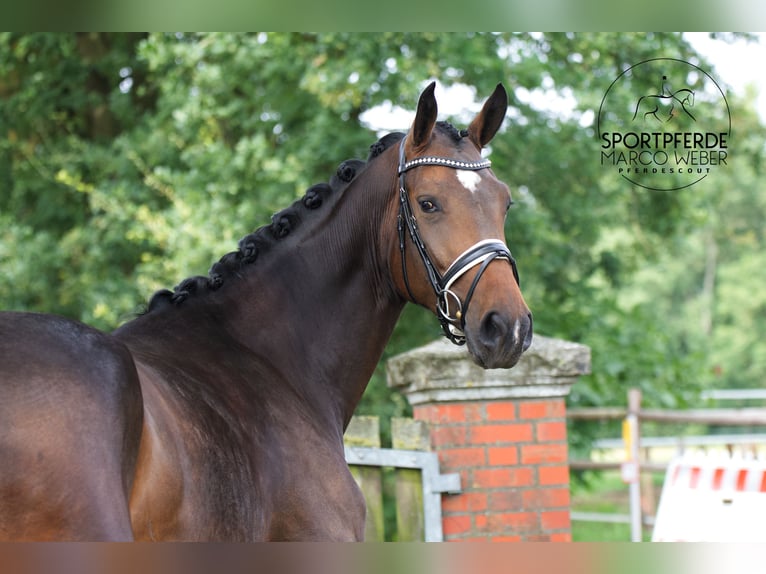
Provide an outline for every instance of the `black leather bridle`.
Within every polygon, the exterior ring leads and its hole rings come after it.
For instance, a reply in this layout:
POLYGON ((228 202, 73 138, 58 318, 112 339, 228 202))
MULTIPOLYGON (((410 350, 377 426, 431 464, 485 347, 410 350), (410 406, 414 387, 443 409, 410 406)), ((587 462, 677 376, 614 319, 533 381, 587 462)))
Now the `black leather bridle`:
POLYGON ((475 162, 466 162, 438 156, 421 156, 406 162, 405 153, 405 135, 400 143, 398 168, 400 201, 398 219, 398 232, 404 282, 410 299, 416 302, 409 283, 406 264, 405 224, 412 241, 423 262, 427 276, 436 296, 437 315, 446 338, 457 345, 465 344, 465 319, 470 301, 481 277, 491 262, 497 259, 508 260, 518 285, 519 278, 515 260, 505 243, 495 239, 481 240, 469 248, 454 260, 442 276, 436 268, 421 237, 405 186, 404 176, 407 171, 420 166, 433 165, 448 167, 454 169, 476 171, 490 167, 491 162, 485 159, 475 162), (471 284, 463 302, 450 288, 463 275, 477 265, 481 265, 471 284))

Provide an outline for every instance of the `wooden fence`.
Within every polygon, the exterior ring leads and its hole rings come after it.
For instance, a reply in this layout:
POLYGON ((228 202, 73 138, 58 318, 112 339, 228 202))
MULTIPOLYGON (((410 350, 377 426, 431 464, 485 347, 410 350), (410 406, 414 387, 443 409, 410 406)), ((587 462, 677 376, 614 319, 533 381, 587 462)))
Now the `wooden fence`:
MULTIPOLYGON (((766 408, 757 407, 737 408, 705 408, 680 410, 646 409, 641 406, 642 399, 640 389, 629 389, 628 394, 628 407, 575 408, 567 411, 568 420, 595 421, 623 420, 623 437, 619 439, 610 439, 594 442, 596 448, 623 454, 610 460, 570 460, 570 470, 610 471, 621 470, 630 493, 630 515, 621 515, 606 513, 583 513, 573 509, 571 514, 574 521, 618 522, 631 523, 631 538, 635 541, 641 540, 641 529, 654 525, 654 514, 656 506, 650 474, 655 473, 664 473, 668 465, 668 460, 652 460, 652 449, 661 448, 679 451, 692 447, 725 447, 730 453, 736 448, 763 446, 764 435, 717 435, 662 437, 642 437, 642 423, 651 422, 702 425, 716 427, 766 427, 766 408)), ((739 400, 766 399, 766 394, 759 392, 715 392, 709 395, 709 399, 722 400, 735 399, 739 400)))
POLYGON ((370 542, 393 541, 442 541, 441 492, 455 493, 461 490, 459 474, 440 474, 437 453, 430 452, 429 431, 426 422, 404 418, 391 419, 392 449, 381 448, 378 416, 354 416, 345 434, 346 458, 353 476, 363 492, 367 506, 365 540, 370 542), (386 520, 386 509, 392 509, 396 520, 386 520))
MULTIPOLYGON (((675 437, 658 442, 653 439, 640 436, 641 422, 654 422, 684 424, 697 424, 709 426, 754 427, 766 426, 766 408, 757 407, 741 408, 707 408, 678 410, 656 409, 646 409, 641 406, 641 392, 637 389, 630 389, 628 393, 628 402, 633 404, 633 408, 615 407, 569 408, 566 417, 571 420, 595 421, 626 420, 629 415, 634 415, 638 422, 637 445, 645 451, 653 446, 675 444, 679 449, 692 444, 702 445, 702 442, 691 437, 675 437)), ((573 470, 618 470, 622 467, 623 461, 572 460, 569 467, 573 470)), ((668 464, 641 459, 641 470, 647 472, 664 472, 668 464)), ((743 442, 734 438, 721 441, 725 446, 743 442)), ((766 399, 763 394, 743 395, 766 399)), ((624 439, 620 444, 614 443, 614 446, 624 446, 624 439)), ((740 398, 736 393, 733 397, 740 398)))

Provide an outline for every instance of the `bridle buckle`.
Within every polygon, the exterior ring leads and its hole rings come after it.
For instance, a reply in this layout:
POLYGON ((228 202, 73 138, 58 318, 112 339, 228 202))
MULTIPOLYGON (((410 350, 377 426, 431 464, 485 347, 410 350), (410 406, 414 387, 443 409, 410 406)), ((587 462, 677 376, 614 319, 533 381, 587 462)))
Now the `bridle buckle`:
POLYGON ((458 295, 449 289, 444 288, 437 294, 437 311, 442 318, 451 323, 462 324, 463 312, 463 305, 458 295), (450 307, 450 299, 454 302, 456 309, 453 316, 450 307))

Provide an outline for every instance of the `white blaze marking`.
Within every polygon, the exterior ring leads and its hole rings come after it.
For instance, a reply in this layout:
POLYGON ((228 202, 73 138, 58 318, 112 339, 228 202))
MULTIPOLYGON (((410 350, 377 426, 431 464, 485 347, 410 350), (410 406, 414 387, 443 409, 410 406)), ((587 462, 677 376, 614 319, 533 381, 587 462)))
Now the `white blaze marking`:
POLYGON ((517 319, 515 322, 513 332, 513 336, 515 340, 518 340, 520 336, 520 331, 521 325, 520 320, 517 319))
POLYGON ((471 192, 475 192, 480 181, 481 177, 478 172, 474 171, 464 170, 456 170, 457 178, 460 182, 467 190, 471 192))

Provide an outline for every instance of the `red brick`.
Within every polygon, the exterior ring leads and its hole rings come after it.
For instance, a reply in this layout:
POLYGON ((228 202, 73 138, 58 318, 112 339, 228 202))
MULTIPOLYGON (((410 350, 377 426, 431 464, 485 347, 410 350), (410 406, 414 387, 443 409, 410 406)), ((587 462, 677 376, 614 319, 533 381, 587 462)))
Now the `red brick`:
POLYGON ((543 529, 546 530, 569 529, 571 525, 569 510, 562 510, 560 511, 546 511, 541 513, 541 521, 543 529))
POLYGON ((440 450, 438 454, 440 462, 446 467, 452 469, 469 467, 484 466, 486 463, 486 458, 485 449, 480 447, 474 447, 470 448, 462 448, 444 449, 440 450))
POLYGON ((472 423, 482 422, 486 420, 485 411, 485 405, 482 403, 469 403, 464 406, 465 417, 467 422, 472 423))
POLYGON ((567 429, 565 421, 557 421, 555 422, 538 422, 536 425, 536 434, 537 440, 541 442, 560 441, 566 441, 567 437, 567 429))
POLYGON ((523 507, 527 509, 533 508, 540 509, 544 508, 548 509, 565 507, 568 508, 570 504, 570 494, 569 489, 532 489, 524 491, 522 495, 523 507))
POLYGON ((466 494, 459 494, 457 495, 443 495, 441 501, 442 512, 446 514, 446 515, 458 513, 464 513, 468 512, 468 500, 466 494))
POLYGON ((469 492, 464 494, 452 495, 444 495, 442 498, 442 509, 445 513, 476 512, 482 512, 486 510, 488 505, 487 498, 487 494, 482 492, 469 492))
POLYGON ((567 532, 559 532, 550 534, 550 542, 572 542, 571 533, 567 532))
POLYGON ((525 508, 522 503, 522 491, 516 490, 506 490, 489 493, 488 502, 488 506, 490 510, 495 512, 500 511, 508 511, 513 510, 518 511, 525 508))
POLYGON ((479 512, 484 511, 488 508, 487 495, 484 493, 475 492, 473 493, 465 493, 468 500, 468 510, 472 512, 479 512))
POLYGON ((554 463, 567 461, 567 444, 543 444, 541 445, 533 444, 531 445, 525 445, 521 446, 521 464, 528 464, 554 463))
POLYGON ((506 486, 511 482, 511 469, 477 469, 473 471, 473 477, 472 486, 475 488, 496 488, 506 486))
POLYGON ((413 414, 415 418, 438 424, 460 424, 468 422, 479 422, 484 420, 484 405, 480 403, 451 403, 451 404, 427 405, 413 408, 413 414))
POLYGON ((433 422, 442 424, 449 423, 463 423, 467 421, 465 405, 459 404, 443 404, 441 405, 433 405, 431 408, 429 422, 433 422))
POLYGON ((467 427, 461 426, 454 426, 450 427, 441 427, 431 428, 430 434, 432 447, 437 448, 451 446, 461 446, 467 444, 468 431, 467 427))
POLYGON ((557 418, 563 418, 566 416, 564 400, 558 399, 553 399, 551 400, 545 400, 527 401, 519 403, 519 418, 524 419, 557 418))
POLYGON ((564 485, 569 485, 569 467, 565 465, 559 466, 542 466, 538 468, 538 481, 541 486, 564 485))
POLYGON ((511 480, 508 486, 515 486, 517 487, 534 485, 534 473, 532 468, 513 468, 511 474, 511 480))
POLYGON ((487 450, 489 464, 493 466, 501 466, 514 465, 518 464, 518 449, 514 446, 506 446, 502 447, 489 447, 487 450))
POLYGON ((476 528, 481 532, 507 533, 509 535, 528 532, 533 532, 539 530, 539 523, 538 514, 534 512, 509 512, 505 513, 493 513, 486 516, 476 516, 476 528))
POLYGON ((473 471, 473 479, 471 483, 474 488, 497 488, 519 486, 528 486, 532 484, 534 479, 534 474, 532 468, 503 468, 501 469, 477 469, 473 471))
POLYGON ((470 515, 459 515, 457 516, 445 516, 442 520, 443 532, 445 536, 459 534, 471 531, 471 519, 470 515))
POLYGON ((496 403, 491 403, 486 406, 487 420, 490 421, 510 421, 516 419, 516 402, 498 402, 496 403))
POLYGON ((532 425, 527 423, 523 424, 503 424, 481 425, 475 426, 471 428, 471 444, 486 444, 526 442, 531 441, 533 436, 532 425))

